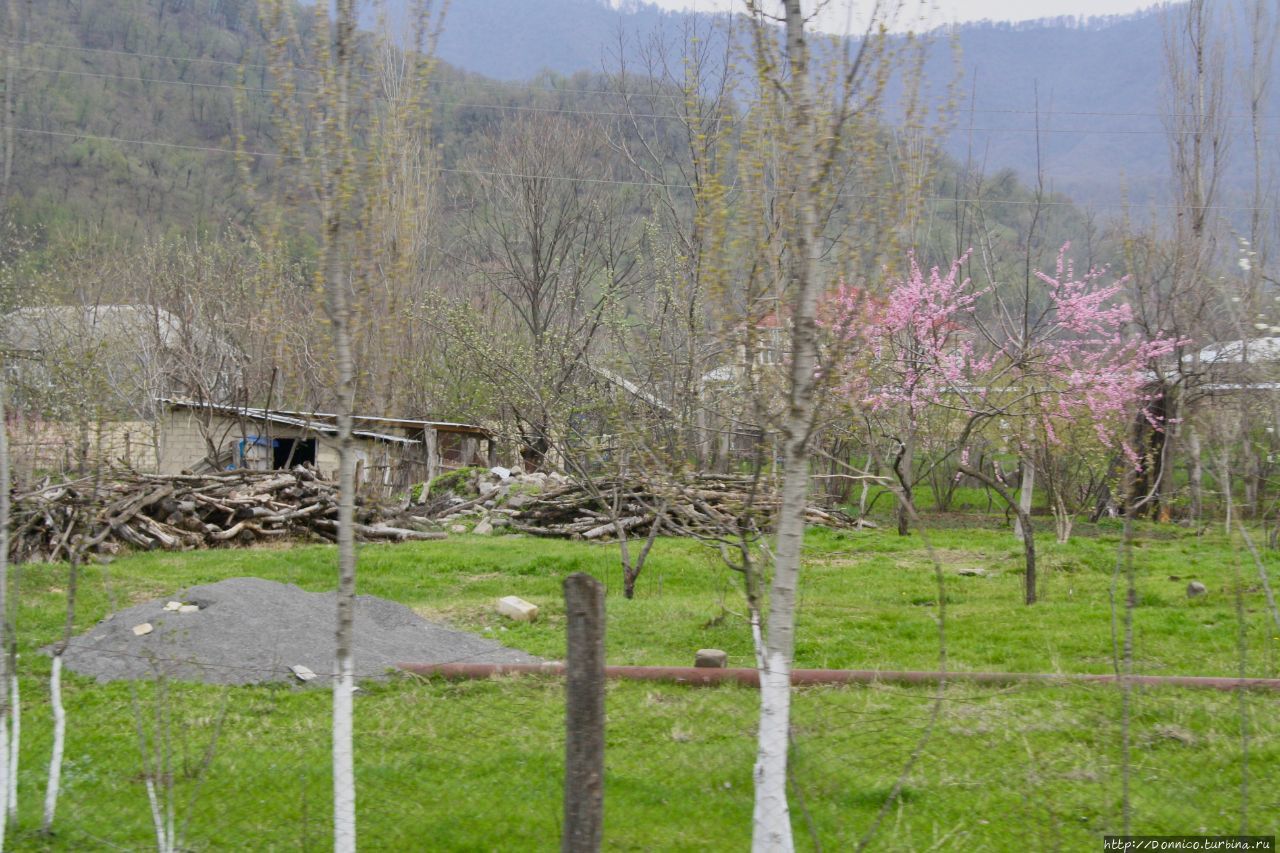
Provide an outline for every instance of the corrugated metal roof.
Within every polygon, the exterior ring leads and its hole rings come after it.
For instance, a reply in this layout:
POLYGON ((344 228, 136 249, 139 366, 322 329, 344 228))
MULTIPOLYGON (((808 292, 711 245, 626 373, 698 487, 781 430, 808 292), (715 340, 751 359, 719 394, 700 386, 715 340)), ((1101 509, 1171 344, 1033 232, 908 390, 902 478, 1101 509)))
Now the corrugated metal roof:
MULTIPOLYGON (((439 431, 452 431, 481 433, 487 436, 491 435, 491 431, 479 425, 451 422, 381 416, 353 415, 353 419, 357 422, 375 423, 414 429, 430 427, 439 431)), ((275 414, 331 423, 336 423, 337 415, 333 413, 309 412, 301 412, 289 410, 270 410, 275 414)))
MULTIPOLYGON (((298 418, 297 413, 288 413, 251 407, 238 407, 179 400, 162 399, 158 401, 172 408, 182 408, 206 410, 230 417, 243 418, 294 427, 328 435, 336 435, 338 427, 334 423, 319 419, 325 416, 319 415, 309 418, 304 415, 298 418)), ((421 445, 422 441, 418 439, 366 430, 353 430, 354 436, 404 445, 421 445)))
MULTIPOLYGON (((1233 364, 1248 363, 1269 364, 1280 361, 1280 337, 1260 337, 1251 339, 1241 339, 1212 343, 1201 349, 1198 354, 1199 361, 1203 364, 1233 364)), ((1192 361, 1197 355, 1190 354, 1183 356, 1184 362, 1192 361)))

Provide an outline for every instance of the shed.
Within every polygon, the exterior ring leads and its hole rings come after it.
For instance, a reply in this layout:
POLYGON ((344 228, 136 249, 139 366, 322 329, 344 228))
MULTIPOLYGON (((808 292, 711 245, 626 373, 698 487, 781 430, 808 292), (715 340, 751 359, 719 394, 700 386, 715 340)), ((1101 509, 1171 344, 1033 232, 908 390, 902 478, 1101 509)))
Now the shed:
MULTIPOLYGON (((158 469, 160 473, 238 468, 275 471, 306 463, 335 478, 338 470, 337 418, 336 414, 221 405, 181 399, 160 400, 158 469)), ((358 483, 394 491, 427 481, 444 471, 471 465, 491 465, 494 452, 493 434, 483 427, 471 424, 393 417, 358 415, 353 419, 358 483)))

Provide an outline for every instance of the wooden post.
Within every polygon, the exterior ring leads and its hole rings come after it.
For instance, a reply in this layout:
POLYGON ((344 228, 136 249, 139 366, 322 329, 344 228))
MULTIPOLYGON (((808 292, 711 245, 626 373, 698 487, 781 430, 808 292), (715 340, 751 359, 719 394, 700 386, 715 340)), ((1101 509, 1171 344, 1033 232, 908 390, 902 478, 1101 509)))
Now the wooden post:
POLYGON ((439 467, 438 442, 436 429, 427 425, 424 430, 424 440, 426 455, 427 472, 421 495, 420 502, 425 503, 428 497, 430 483, 437 475, 439 467))
POLYGON ((573 573, 564 580, 564 590, 567 616, 566 713, 566 749, 562 851, 566 853, 594 853, 601 849, 603 830, 604 718, 605 615, 603 586, 596 578, 584 573, 573 573))

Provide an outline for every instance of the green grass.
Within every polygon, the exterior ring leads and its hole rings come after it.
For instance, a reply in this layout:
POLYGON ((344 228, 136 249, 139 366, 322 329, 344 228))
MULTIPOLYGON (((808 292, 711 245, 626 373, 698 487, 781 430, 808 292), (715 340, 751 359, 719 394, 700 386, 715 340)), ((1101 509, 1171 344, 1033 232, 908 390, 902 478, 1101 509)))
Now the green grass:
MULTIPOLYGON (((564 707, 559 683, 539 677, 453 684, 405 678, 368 684, 356 703, 361 847, 370 850, 552 850, 558 845, 564 707)), ((1031 686, 1001 689, 954 685, 897 804, 887 811, 873 850, 1097 850, 1102 834, 1121 832, 1121 695, 1115 688, 1031 686)), ((615 548, 571 542, 462 536, 448 541, 361 549, 359 592, 402 601, 421 613, 553 659, 564 653, 564 615, 559 586, 567 573, 586 570, 609 582, 607 659, 615 664, 689 664, 697 647, 725 648, 733 665, 751 665, 738 578, 697 543, 669 540, 658 543, 633 601, 623 600, 615 548), (543 617, 533 625, 506 625, 493 611, 494 598, 514 593, 541 605, 543 617)), ((170 715, 177 787, 190 850, 320 850, 329 846, 328 692, 292 686, 233 688, 174 683, 161 703, 154 685, 142 684, 135 700, 150 736, 158 709, 170 715), (219 742, 204 783, 194 774, 225 708, 219 742)), ((609 684, 606 848, 699 850, 742 849, 749 842, 755 694, 751 689, 609 684)), ((1064 546, 1043 543, 1042 604, 1023 607, 1018 546, 1006 531, 960 525, 927 533, 943 564, 950 669, 1109 673, 1113 666, 1109 593, 1119 539, 1105 526, 1064 546), (959 575, 967 566, 985 570, 979 578, 959 575)), ((20 579, 24 742, 17 850, 147 848, 150 830, 131 687, 67 677, 69 728, 65 785, 54 837, 37 835, 48 744, 47 659, 37 649, 59 636, 66 567, 26 566, 20 579)), ((1149 688, 1132 694, 1132 830, 1152 834, 1236 832, 1246 801, 1250 831, 1274 834, 1280 809, 1280 697, 1149 688), (1242 797, 1241 713, 1248 721, 1248 800, 1242 797)), ((798 667, 936 668, 938 662, 937 585, 921 536, 811 531, 801 589, 796 661, 798 667)), ((794 695, 793 819, 801 848, 848 849, 866 832, 928 726, 934 691, 882 686, 802 689, 794 695)), ((1237 570, 1245 580, 1247 674, 1275 676, 1280 649, 1250 558, 1224 539, 1145 527, 1134 551, 1140 603, 1135 613, 1137 670, 1148 674, 1235 675, 1240 667, 1234 584, 1237 570), (1208 596, 1189 601, 1183 588, 1194 577, 1210 587, 1208 596)), ((137 555, 85 571, 76 630, 86 629, 110 611, 108 588, 118 607, 226 577, 255 575, 323 591, 333 586, 334 552, 325 546, 137 555)), ((1267 553, 1272 574, 1280 578, 1280 557, 1267 553)))

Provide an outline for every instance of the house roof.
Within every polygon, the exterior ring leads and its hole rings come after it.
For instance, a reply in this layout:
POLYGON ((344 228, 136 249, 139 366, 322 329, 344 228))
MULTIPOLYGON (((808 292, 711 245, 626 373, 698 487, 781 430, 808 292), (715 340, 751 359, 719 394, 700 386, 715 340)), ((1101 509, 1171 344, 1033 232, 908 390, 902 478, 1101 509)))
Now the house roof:
POLYGON ((1200 350, 1198 354, 1190 354, 1183 356, 1185 362, 1194 361, 1197 355, 1200 363, 1207 364, 1275 363, 1280 361, 1280 337, 1261 337, 1250 339, 1241 339, 1211 343, 1200 350))
POLYGON ((148 304, 91 304, 22 307, 4 315, 0 346, 12 352, 35 354, 67 346, 82 346, 91 341, 95 343, 112 342, 135 348, 145 343, 151 343, 165 349, 176 349, 193 345, 203 350, 212 348, 234 352, 234 347, 199 326, 185 322, 164 308, 148 304))

